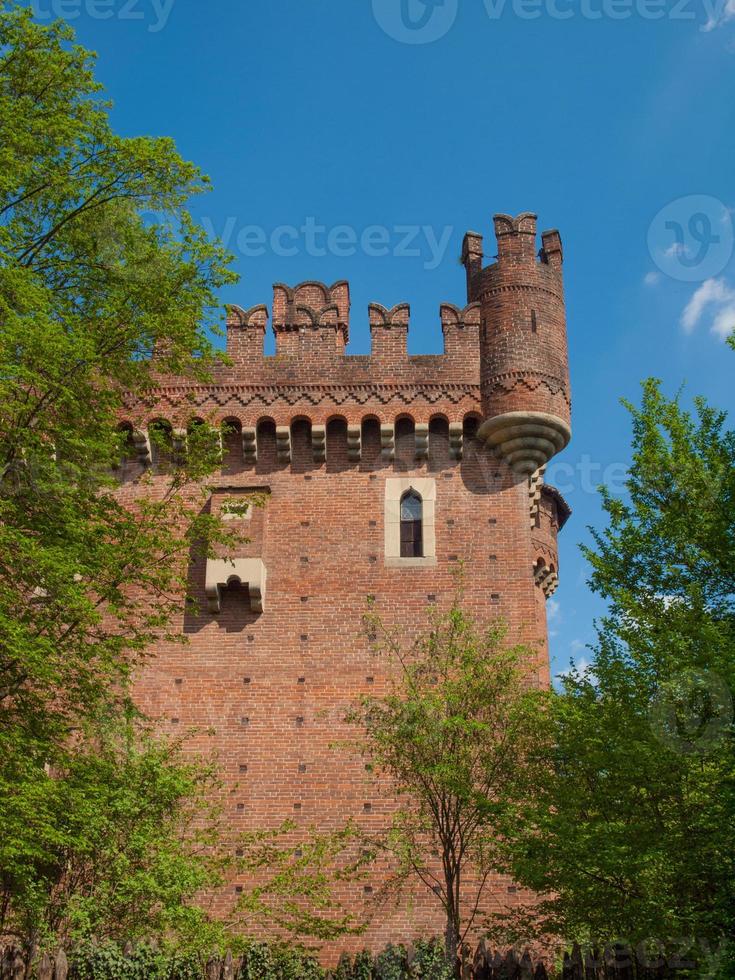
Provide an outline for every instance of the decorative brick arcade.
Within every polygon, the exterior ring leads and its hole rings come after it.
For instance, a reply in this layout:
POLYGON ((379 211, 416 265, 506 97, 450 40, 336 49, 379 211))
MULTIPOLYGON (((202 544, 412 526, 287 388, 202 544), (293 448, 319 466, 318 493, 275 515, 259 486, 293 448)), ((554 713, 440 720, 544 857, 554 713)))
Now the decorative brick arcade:
MULTIPOLYGON (((232 562, 193 562, 190 574, 199 608, 180 614, 188 645, 162 644, 136 684, 139 703, 169 731, 212 728, 214 735, 196 740, 201 747, 218 751, 227 786, 226 813, 233 833, 276 826, 291 818, 300 827, 335 828, 351 817, 364 828, 382 828, 394 806, 388 788, 375 780, 360 758, 333 744, 346 734, 345 711, 360 695, 383 690, 387 667, 361 631, 368 596, 374 596, 379 614, 411 634, 425 626, 428 606, 446 603, 453 590, 453 573, 463 561, 466 605, 481 620, 504 618, 513 638, 536 648, 538 683, 549 683, 545 602, 558 583, 557 535, 570 513, 560 494, 543 483, 544 466, 570 439, 570 399, 560 237, 556 231, 544 232, 537 252, 536 215, 496 216, 497 261, 483 266, 483 237, 468 232, 463 247, 468 305, 442 304, 443 355, 408 355, 409 305, 369 305, 372 351, 369 356, 348 355, 350 296, 348 283, 275 285, 271 315, 277 355, 263 356, 268 308, 229 309, 226 347, 231 360, 207 386, 168 378, 149 402, 130 404, 126 420, 138 455, 123 468, 121 494, 133 498, 142 472, 163 467, 147 434, 153 422, 164 420, 171 427, 175 452, 186 452, 186 428, 195 417, 224 430, 222 474, 209 481, 211 508, 262 494, 266 502, 243 518, 249 540, 232 562)), ((441 909, 433 895, 417 890, 414 899, 384 910, 364 937, 340 947, 383 944, 442 931, 441 909)), ((489 884, 487 906, 514 904, 521 896, 510 881, 499 877, 489 884)), ((345 887, 345 901, 357 910, 380 889, 380 879, 345 887)), ((212 900, 223 913, 236 902, 238 881, 212 900)))

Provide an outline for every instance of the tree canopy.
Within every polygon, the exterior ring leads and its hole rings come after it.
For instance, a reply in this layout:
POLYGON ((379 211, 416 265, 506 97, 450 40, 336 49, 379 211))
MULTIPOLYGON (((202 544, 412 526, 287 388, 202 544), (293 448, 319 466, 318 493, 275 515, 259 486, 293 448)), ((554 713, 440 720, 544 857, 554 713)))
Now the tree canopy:
POLYGON ((191 548, 208 548, 228 537, 203 508, 194 486, 219 461, 207 439, 164 481, 143 477, 135 509, 122 506, 113 470, 126 448, 118 423, 126 394, 139 398, 165 373, 205 378, 215 356, 209 335, 219 316, 216 290, 232 279, 226 254, 195 225, 186 209, 189 198, 207 189, 208 180, 165 139, 120 137, 113 132, 91 54, 75 44, 71 30, 61 22, 41 27, 28 8, 3 1, 0 10, 0 820, 0 936, 16 936, 31 947, 41 935, 88 928, 105 935, 114 921, 130 922, 123 905, 146 911, 138 926, 162 927, 167 909, 175 926, 178 900, 194 893, 207 876, 199 849, 186 834, 190 799, 203 779, 175 746, 153 738, 131 704, 129 679, 155 638, 177 636, 172 616, 181 609, 191 548))
POLYGON ((735 434, 726 427, 726 416, 698 398, 691 413, 679 399, 666 399, 656 381, 647 381, 640 407, 629 406, 633 425, 633 451, 626 495, 620 499, 602 490, 608 526, 594 535, 594 546, 585 549, 592 568, 591 586, 609 602, 587 672, 573 671, 552 703, 554 747, 519 839, 515 872, 521 881, 550 896, 545 904, 548 927, 568 939, 656 941, 716 949, 733 934, 735 905, 735 750, 732 695, 735 673, 735 434))

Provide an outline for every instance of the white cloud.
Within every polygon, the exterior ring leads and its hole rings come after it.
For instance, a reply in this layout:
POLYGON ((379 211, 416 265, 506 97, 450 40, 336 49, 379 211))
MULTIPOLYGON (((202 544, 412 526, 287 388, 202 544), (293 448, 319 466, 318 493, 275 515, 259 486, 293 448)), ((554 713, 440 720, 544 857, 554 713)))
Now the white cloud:
POLYGON ((561 622, 561 616, 560 603, 556 600, 552 598, 547 601, 547 618, 548 634, 550 639, 557 637, 559 632, 557 627, 561 622))
POLYGON ((553 598, 550 598, 547 604, 547 618, 549 623, 556 623, 560 621, 561 614, 559 601, 553 598))
POLYGON ((644 277, 643 281, 645 285, 653 287, 659 283, 661 278, 661 274, 657 272, 653 271, 649 271, 644 277))
POLYGON ((711 327, 711 332, 724 340, 735 330, 735 301, 717 312, 713 320, 711 327))
POLYGON ((709 32, 727 23, 735 18, 735 0, 717 0, 711 5, 717 9, 710 9, 708 19, 701 29, 703 32, 709 32))
POLYGON ((699 286, 687 304, 681 316, 681 325, 686 333, 691 333, 699 324, 706 312, 711 315, 710 328, 711 332, 723 339, 729 336, 735 328, 735 291, 722 279, 708 279, 699 286))

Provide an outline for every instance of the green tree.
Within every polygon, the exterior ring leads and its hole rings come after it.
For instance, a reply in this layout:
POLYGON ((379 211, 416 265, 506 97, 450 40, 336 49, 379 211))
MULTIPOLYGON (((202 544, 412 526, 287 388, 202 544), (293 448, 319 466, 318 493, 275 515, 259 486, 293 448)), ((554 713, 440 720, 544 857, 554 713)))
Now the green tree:
POLYGON ((694 414, 663 395, 657 382, 645 383, 641 408, 629 407, 633 422, 633 456, 624 500, 602 491, 609 527, 594 534, 594 547, 585 550, 592 567, 591 586, 609 602, 588 672, 573 671, 553 703, 554 751, 517 844, 515 873, 522 882, 550 896, 545 903, 548 927, 568 939, 694 941, 715 948, 734 933, 735 922, 735 763, 732 703, 735 666, 735 434, 726 428, 726 416, 697 399, 694 414))
POLYGON ((207 801, 218 788, 216 769, 182 755, 182 741, 165 743, 132 719, 127 726, 117 720, 85 732, 76 749, 59 758, 59 768, 47 773, 31 759, 25 763, 16 755, 2 768, 3 834, 0 840, 2 927, 22 938, 38 935, 39 941, 73 941, 83 936, 123 943, 175 934, 179 942, 215 943, 221 934, 189 900, 197 891, 219 884, 223 861, 217 857, 220 837, 219 810, 207 801))
POLYGON ((75 44, 71 30, 61 23, 40 27, 25 6, 0 2, 0 755, 0 937, 12 935, 32 947, 45 930, 89 928, 106 935, 138 909, 151 930, 176 925, 178 900, 196 891, 207 872, 180 834, 198 778, 172 747, 156 743, 130 705, 129 678, 156 638, 177 638, 171 615, 181 611, 191 551, 225 545, 229 537, 204 508, 199 482, 220 459, 205 428, 191 434, 187 463, 175 467, 167 480, 143 478, 134 511, 121 505, 112 469, 126 450, 118 422, 127 392, 142 398, 162 373, 205 379, 215 357, 208 336, 218 317, 216 291, 232 279, 226 254, 193 223, 186 206, 191 196, 207 189, 207 180, 164 139, 118 137, 110 128, 107 105, 93 76, 93 56, 75 44))
POLYGON ((524 647, 507 645, 505 629, 500 625, 480 626, 463 610, 459 593, 446 613, 432 610, 428 629, 407 645, 403 632, 389 627, 373 609, 366 619, 368 632, 377 636, 376 647, 390 658, 393 668, 392 685, 385 697, 366 698, 350 717, 366 731, 361 747, 375 769, 390 778, 401 802, 387 836, 372 843, 396 862, 396 884, 417 879, 434 895, 445 913, 445 953, 453 967, 459 947, 477 921, 489 875, 505 868, 505 839, 517 822, 521 805, 534 783, 534 771, 543 738, 545 693, 535 687, 535 652, 524 647))

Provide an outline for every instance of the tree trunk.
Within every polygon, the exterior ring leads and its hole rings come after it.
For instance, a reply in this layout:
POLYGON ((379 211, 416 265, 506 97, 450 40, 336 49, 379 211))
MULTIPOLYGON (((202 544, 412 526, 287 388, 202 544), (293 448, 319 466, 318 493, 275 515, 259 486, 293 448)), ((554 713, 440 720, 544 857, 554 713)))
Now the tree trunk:
POLYGON ((447 962, 452 969, 456 972, 457 966, 457 956, 460 936, 457 910, 451 902, 446 911, 445 942, 445 951, 447 962))

